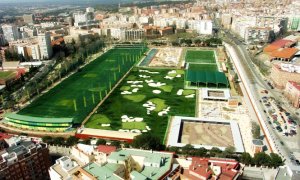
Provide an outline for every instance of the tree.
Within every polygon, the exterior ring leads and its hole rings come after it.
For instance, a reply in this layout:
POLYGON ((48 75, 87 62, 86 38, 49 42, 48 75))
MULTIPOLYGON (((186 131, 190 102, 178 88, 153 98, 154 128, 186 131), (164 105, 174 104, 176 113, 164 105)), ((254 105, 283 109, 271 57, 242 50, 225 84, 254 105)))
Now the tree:
POLYGON ((96 143, 97 147, 99 145, 106 145, 106 140, 102 139, 98 139, 96 143))
POLYGON ((133 140, 132 146, 135 148, 140 148, 148 150, 163 150, 164 148, 163 144, 161 142, 160 138, 151 133, 143 133, 143 134, 136 136, 133 140))
POLYGON ((195 155, 201 157, 206 157, 207 155, 208 150, 203 147, 200 148, 195 150, 195 155))
POLYGON ((55 137, 53 140, 53 144, 56 145, 61 145, 65 144, 65 139, 62 137, 55 137))
POLYGON ((275 167, 282 166, 283 164, 282 158, 277 154, 273 153, 270 153, 271 163, 270 161, 270 166, 275 167))
POLYGON ((250 154, 246 152, 242 153, 242 154, 240 158, 240 162, 245 164, 248 165, 253 163, 253 160, 250 154))
POLYGON ((253 122, 252 125, 252 134, 254 139, 259 139, 260 137, 260 127, 257 123, 253 122))
POLYGON ((235 151, 235 147, 231 146, 227 147, 225 149, 222 153, 222 157, 227 158, 233 157, 231 156, 234 155, 235 151))
POLYGON ((90 145, 91 141, 90 139, 84 139, 84 140, 80 142, 83 144, 90 145))
POLYGON ((120 141, 112 141, 111 144, 111 146, 116 146, 114 147, 120 148, 121 146, 121 145, 120 141))
POLYGON ((171 146, 166 149, 171 152, 175 152, 176 154, 179 153, 180 148, 179 147, 171 146))
POLYGON ((70 136, 66 141, 66 145, 68 146, 72 146, 78 143, 79 139, 74 136, 70 136))
POLYGON ((219 156, 222 152, 222 150, 218 149, 220 148, 214 147, 209 151, 210 158, 211 157, 219 156))
POLYGON ((51 136, 44 136, 43 138, 42 136, 42 140, 44 143, 51 144, 53 140, 53 138, 51 136))
POLYGON ((254 164, 258 166, 265 165, 267 166, 270 165, 271 160, 270 156, 264 153, 265 152, 259 152, 261 153, 256 153, 254 156, 253 160, 254 164))
POLYGON ((182 147, 182 153, 188 155, 193 155, 194 151, 193 153, 194 149, 194 146, 190 144, 186 144, 186 145, 182 147))

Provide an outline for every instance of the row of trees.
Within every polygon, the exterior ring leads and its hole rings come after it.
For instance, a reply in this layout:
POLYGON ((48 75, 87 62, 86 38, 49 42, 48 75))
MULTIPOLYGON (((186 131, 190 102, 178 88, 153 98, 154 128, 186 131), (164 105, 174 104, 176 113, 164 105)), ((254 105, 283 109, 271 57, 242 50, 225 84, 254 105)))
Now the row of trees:
POLYGON ((174 46, 186 46, 191 47, 189 46, 206 47, 214 47, 222 44, 222 40, 220 38, 210 37, 212 38, 202 39, 197 38, 195 39, 191 39, 187 38, 183 39, 184 38, 173 41, 170 43, 174 46))
MULTIPOLYGON (((267 154, 263 152, 257 153, 252 157, 249 153, 243 152, 245 153, 239 154, 235 153, 235 148, 230 146, 223 151, 218 148, 214 147, 212 149, 208 150, 204 148, 194 148, 192 144, 188 144, 183 147, 165 147, 161 142, 160 138, 150 133, 146 133, 135 137, 132 144, 124 143, 119 142, 121 141, 107 141, 103 139, 99 139, 96 141, 96 145, 104 145, 109 144, 118 148, 123 147, 129 148, 129 147, 148 150, 154 150, 161 151, 165 150, 176 153, 176 154, 184 156, 211 157, 226 158, 230 158, 235 159, 240 162, 247 165, 252 165, 273 167, 277 167, 283 165, 282 158, 278 155, 274 153, 267 154)), ((91 144, 91 139, 80 140, 76 137, 72 136, 66 139, 62 137, 57 137, 53 138, 49 136, 42 137, 43 142, 53 145, 59 145, 72 146, 78 143, 81 143, 89 145, 91 144)))

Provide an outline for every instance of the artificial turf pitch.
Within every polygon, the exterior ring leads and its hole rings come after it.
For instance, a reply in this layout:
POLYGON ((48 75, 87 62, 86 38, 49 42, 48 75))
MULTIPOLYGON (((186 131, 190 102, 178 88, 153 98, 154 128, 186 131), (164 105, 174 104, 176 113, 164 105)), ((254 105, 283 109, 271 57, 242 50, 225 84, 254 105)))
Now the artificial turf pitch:
POLYGON ((216 63, 215 58, 215 56, 214 51, 206 50, 187 50, 186 53, 185 58, 186 62, 191 63, 216 63))
POLYGON ((79 71, 75 73, 41 96, 26 107, 18 112, 19 114, 37 117, 46 117, 55 118, 64 117, 73 118, 73 123, 81 123, 84 119, 92 110, 105 96, 117 81, 140 59, 146 48, 139 46, 140 47, 124 48, 115 48, 110 50, 93 61, 84 67, 79 71))

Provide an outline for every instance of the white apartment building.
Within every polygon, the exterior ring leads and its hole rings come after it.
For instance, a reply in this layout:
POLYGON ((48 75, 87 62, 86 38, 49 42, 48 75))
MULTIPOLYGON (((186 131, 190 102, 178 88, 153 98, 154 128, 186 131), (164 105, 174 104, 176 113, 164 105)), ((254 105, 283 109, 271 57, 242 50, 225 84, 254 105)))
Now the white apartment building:
POLYGON ((123 29, 122 28, 121 33, 120 39, 123 40, 141 40, 144 36, 145 33, 144 30, 140 29, 123 29))
POLYGON ((259 28, 261 27, 247 27, 245 33, 244 38, 246 43, 266 43, 270 41, 270 36, 272 32, 272 29, 269 27, 259 28))
POLYGON ((73 175, 80 167, 77 163, 77 162, 72 160, 70 157, 64 156, 56 160, 56 163, 50 167, 49 171, 50 179, 53 180, 71 180, 73 179, 73 175))
POLYGON ((31 56, 33 60, 40 60, 41 58, 40 49, 38 44, 34 44, 27 46, 27 51, 31 53, 31 56))
POLYGON ((42 33, 38 34, 38 41, 40 48, 40 52, 42 60, 43 59, 50 59, 52 56, 53 52, 51 44, 50 33, 42 33))
POLYGON ((8 42, 14 41, 18 39, 19 39, 19 34, 18 29, 16 25, 11 25, 5 24, 7 25, 3 25, 2 28, 5 39, 8 42))
POLYGON ((196 30, 197 33, 200 34, 208 35, 212 34, 212 21, 210 20, 188 20, 187 23, 189 29, 196 30))

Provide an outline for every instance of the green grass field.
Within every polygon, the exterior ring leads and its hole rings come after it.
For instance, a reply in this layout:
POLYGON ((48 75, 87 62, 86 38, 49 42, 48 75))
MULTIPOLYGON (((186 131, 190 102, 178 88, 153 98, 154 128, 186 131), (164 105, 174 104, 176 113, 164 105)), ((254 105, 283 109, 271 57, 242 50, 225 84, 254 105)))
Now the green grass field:
MULTIPOLYGON (((107 129, 107 127, 102 127, 103 122, 110 123, 109 129, 115 130, 124 129, 128 130, 133 129, 145 130, 145 126, 149 126, 151 128, 151 132, 156 134, 163 140, 164 135, 167 127, 169 115, 195 116, 195 98, 186 98, 185 95, 195 94, 195 90, 185 90, 182 95, 177 95, 177 91, 183 88, 184 74, 184 70, 177 70, 176 75, 181 74, 181 77, 176 77, 172 80, 163 78, 172 70, 162 69, 146 69, 150 71, 159 72, 159 74, 151 74, 144 72, 139 72, 139 68, 134 68, 124 81, 120 84, 106 101, 101 105, 96 114, 93 115, 85 125, 84 127, 102 129, 107 129), (120 94, 123 91, 131 91, 136 87, 131 87, 131 84, 126 81, 143 81, 143 82, 138 85, 144 85, 136 93, 125 95, 120 94), (145 119, 141 122, 121 122, 121 116, 126 115, 129 117, 138 117, 145 119), (151 87, 144 81, 151 79, 155 82, 167 83, 165 86, 157 87, 151 87), (155 109, 148 114, 147 113, 147 108, 142 105, 148 101, 150 101, 156 105, 155 109), (158 113, 169 106, 170 108, 168 115, 159 116, 158 113), (161 90, 161 94, 154 94, 152 90, 161 90), (145 79, 138 76, 141 75, 152 76, 145 79)), ((170 77, 173 74, 169 74, 170 77)))
POLYGON ((216 64, 189 64, 188 70, 201 71, 218 71, 218 68, 216 64))
POLYGON ((69 77, 34 101, 28 106, 17 113, 19 114, 37 117, 65 117, 74 118, 74 123, 81 123, 83 120, 109 91, 113 86, 141 57, 146 48, 135 47, 137 48, 117 48, 110 50, 87 65, 79 71, 69 77))
POLYGON ((14 71, 0 71, 0 79, 1 79, 5 80, 13 77, 16 76, 16 72, 14 71))
POLYGON ((186 62, 191 63, 216 63, 214 51, 204 50, 187 50, 186 53, 185 58, 186 62))

